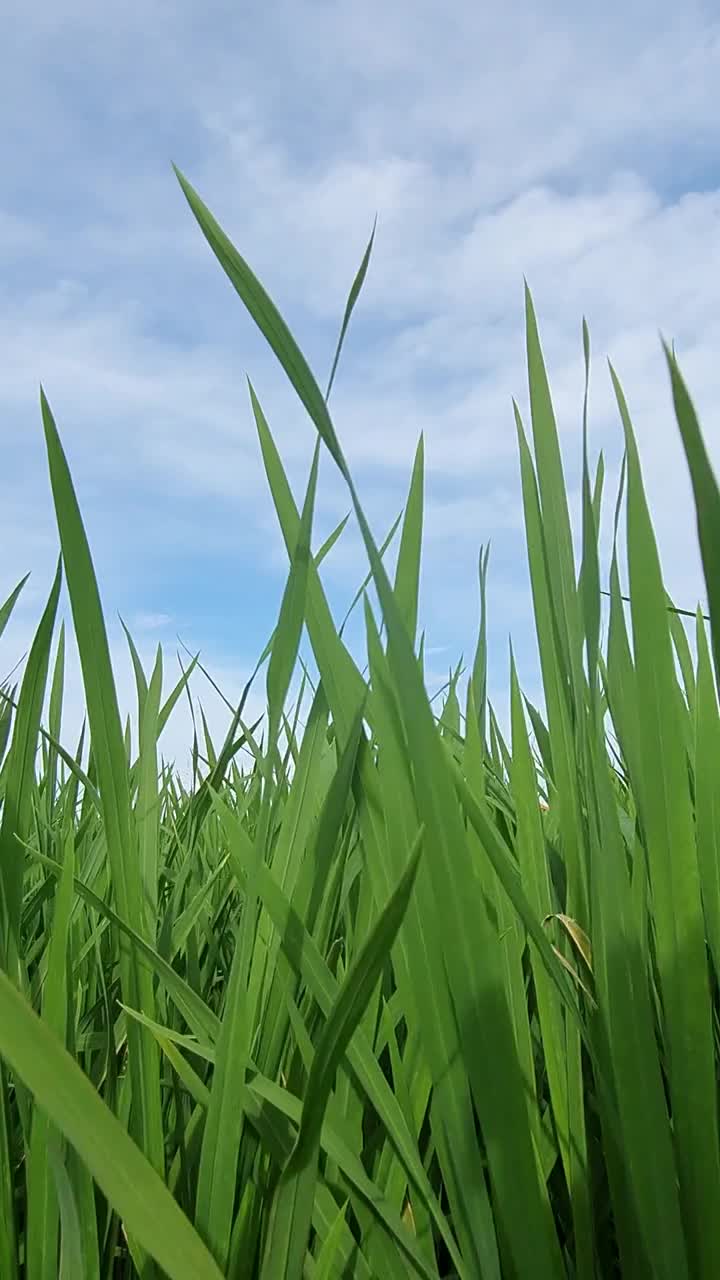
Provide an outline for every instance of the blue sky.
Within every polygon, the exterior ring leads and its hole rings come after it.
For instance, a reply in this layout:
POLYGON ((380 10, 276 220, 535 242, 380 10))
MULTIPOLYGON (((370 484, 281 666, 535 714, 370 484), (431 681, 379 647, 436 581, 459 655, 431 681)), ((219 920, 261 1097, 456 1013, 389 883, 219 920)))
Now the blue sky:
MULTIPOLYGON (((0 221, 0 385, 2 596, 29 569, 33 576, 0 646, 2 676, 26 650, 51 582, 57 547, 37 402, 42 379, 68 454, 101 582, 123 710, 132 704, 132 676, 116 617, 123 614, 146 660, 160 641, 173 674, 178 636, 202 657, 230 698, 236 697, 273 627, 287 565, 260 461, 244 378, 250 374, 300 498, 313 446, 313 431, 198 231, 171 170, 172 160, 185 172, 268 288, 324 383, 347 293, 377 212, 376 251, 333 393, 334 419, 379 538, 402 506, 418 435, 424 431, 428 477, 422 611, 432 684, 474 647, 477 616, 476 565, 480 542, 492 541, 490 593, 492 689, 503 706, 510 632, 529 691, 535 680, 511 395, 524 407, 523 274, 532 287, 573 491, 576 487, 582 395, 581 318, 587 315, 593 340, 592 447, 606 450, 612 500, 621 440, 604 361, 610 355, 623 381, 637 430, 669 587, 680 603, 693 608, 702 591, 687 481, 674 425, 658 331, 675 341, 715 461, 720 463, 720 180, 717 111, 720 29, 716 4, 515 4, 490 16, 464 0, 449 12, 438 3, 275 3, 262 12, 215 0, 106 8, 81 0, 3 14, 0 221)), ((327 563, 324 582, 339 618, 366 569, 352 526, 327 563)), ((317 541, 348 511, 347 496, 326 458, 318 500, 317 541)), ((67 724, 78 720, 81 700, 76 667, 70 668, 67 724)), ((186 729, 181 714, 165 748, 180 756, 186 729)), ((223 711, 200 684, 213 724, 223 728, 223 711)))

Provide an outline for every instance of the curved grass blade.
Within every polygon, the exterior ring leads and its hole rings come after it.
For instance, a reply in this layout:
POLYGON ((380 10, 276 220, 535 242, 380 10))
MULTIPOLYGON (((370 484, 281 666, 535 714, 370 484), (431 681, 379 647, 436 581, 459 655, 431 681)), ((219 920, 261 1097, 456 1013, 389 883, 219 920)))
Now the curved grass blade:
POLYGON ((709 607, 716 679, 720 685, 720 491, 710 463, 695 409, 675 358, 668 346, 663 344, 670 374, 675 411, 689 470, 695 501, 697 527, 709 607))
POLYGON ((351 317, 353 311, 366 277, 372 251, 377 225, 377 214, 373 224, 373 229, 360 266, 351 287, 346 306, 340 333, 325 397, 326 401, 329 400, 342 348, 351 317))
POLYGON ((423 518, 424 444, 421 434, 417 447, 404 517, 395 575, 394 588, 400 611, 412 643, 416 642, 422 541, 423 518))
POLYGON ((319 439, 314 452, 306 496, 301 517, 297 543, 292 558, 290 570, 282 600, 267 674, 268 726, 268 760, 274 755, 281 718, 296 660, 304 623, 306 594, 319 459, 319 439))
POLYGON ((7 772, 0 825, 0 966, 13 967, 13 958, 19 951, 19 931, 24 865, 24 855, 21 843, 28 835, 32 813, 32 796, 36 786, 35 771, 35 756, 49 668, 50 651, 61 584, 61 565, 59 561, 50 595, 30 650, 19 696, 11 747, 7 762, 7 772))
POLYGON ((121 625, 124 630, 130 653, 136 682, 138 703, 138 715, 141 720, 148 691, 147 681, 138 652, 130 632, 122 618, 120 618, 121 625))
POLYGON ((1 637, 13 612, 16 603, 30 575, 28 572, 20 581, 0 607, 0 637, 1 637))
MULTIPOLYGON (((49 700, 48 717, 48 730, 51 737, 58 741, 61 735, 65 657, 65 625, 63 620, 60 627, 49 700)), ((45 775, 43 782, 45 789, 47 824, 52 825, 53 812, 56 796, 58 757, 58 751, 50 744, 46 749, 45 775)))
POLYGON ((56 1137, 50 1143, 47 1150, 47 1157, 54 1180, 61 1226, 59 1258, 56 1265, 58 1269, 52 1271, 53 1280, 88 1280, 88 1270, 85 1264, 81 1223, 77 1204, 71 1182, 63 1160, 61 1147, 56 1137))
MULTIPOLYGON (((52 491, 79 652, 110 865, 120 915, 133 927, 142 932, 143 912, 136 843, 133 839, 127 759, 105 626, 96 576, 70 472, 48 400, 41 388, 41 408, 52 491)), ((133 1099, 133 1119, 143 1148, 157 1171, 164 1168, 164 1138, 160 1098, 159 1057, 157 1046, 136 1027, 129 1028, 129 1052, 133 1099)), ((136 967, 133 954, 121 953, 121 980, 127 1004, 153 1012, 154 994, 149 975, 136 967)))
MULTIPOLYGON (((368 571, 356 592, 350 605, 346 611, 338 631, 338 635, 342 636, 345 628, 358 603, 362 599, 365 592, 372 579, 372 572, 368 571)), ((394 521, 388 533, 380 546, 380 554, 383 558, 389 547, 401 522, 403 513, 401 511, 394 521)))
POLYGON ((697 631, 698 673, 695 718, 696 750, 695 782, 696 796, 696 831, 704 910, 709 945, 713 959, 716 975, 720 977, 720 796, 717 783, 717 763, 720 758, 720 716, 706 629, 698 610, 697 631))
MULTIPOLYGON (((511 1235, 506 1241, 516 1266, 534 1265, 538 1275, 555 1276, 559 1262, 557 1237, 548 1229, 549 1208, 528 1134, 525 1098, 509 1086, 506 1068, 512 1066, 512 1032, 503 993, 496 987, 500 1004, 493 1009, 493 1035, 503 1034, 502 1063, 477 1048, 479 1038, 488 1032, 480 1020, 479 1007, 481 980, 474 965, 471 941, 478 910, 484 910, 478 885, 469 875, 469 853, 452 782, 416 658, 325 403, 305 359, 265 291, 189 185, 183 181, 185 192, 208 241, 259 328, 269 341, 347 484, 370 563, 388 632, 390 661, 415 768, 420 820, 428 826, 428 843, 434 854, 428 865, 444 927, 458 944, 445 953, 448 981, 463 1005, 462 1040, 463 1067, 468 1071, 476 1101, 483 1104, 485 1121, 492 1127, 499 1126, 500 1111, 484 1089, 489 1071, 503 1100, 505 1122, 511 1107, 513 1139, 511 1156, 509 1143, 493 1142, 494 1177, 501 1176, 503 1192, 522 1202, 527 1228, 525 1235, 511 1235), (458 856, 463 858, 464 875, 460 889, 456 872, 458 856)), ((483 1252, 482 1229, 468 1219, 464 1226, 479 1255, 483 1252)))
MULTIPOLYGON (((205 1036, 215 1043, 220 1035, 220 1022, 217 1016, 205 1003, 202 998, 182 977, 146 940, 140 933, 132 928, 76 875, 74 882, 75 891, 102 917, 115 927, 137 953, 138 963, 143 965, 149 974, 158 976, 180 1011, 195 1034, 205 1036)), ((50 858, 36 854, 38 860, 56 875, 61 874, 62 866, 50 858)))
MULTIPOLYGON (((57 1142, 57 1135, 45 1112, 36 1106, 33 1112, 27 1178, 27 1226, 26 1267, 28 1280, 56 1280, 57 1274, 60 1215, 55 1177, 48 1162, 48 1148, 57 1142)), ((49 947, 48 969, 43 998, 42 1016, 45 1023, 63 1045, 67 1039, 68 985, 68 940, 73 901, 74 859, 74 836, 72 832, 65 843, 64 862, 57 890, 53 924, 49 947)))
POLYGON ((149 685, 145 686, 144 696, 138 683, 139 707, 138 711, 139 729, 138 786, 136 817, 138 848, 138 862, 142 896, 141 916, 146 937, 153 943, 156 935, 158 911, 158 885, 159 811, 157 746, 163 674, 162 651, 158 645, 155 663, 149 685))
POLYGON ((170 1280, 222 1280, 221 1272, 165 1185, 108 1107, 103 1103, 81 1069, 24 1000, 4 973, 0 973, 0 1053, 63 1135, 76 1148, 108 1200, 117 1211, 129 1232, 166 1272, 170 1280))
MULTIPOLYGON (((367 696, 367 687, 349 651, 339 639, 316 565, 311 564, 307 587, 307 608, 306 625, 339 735, 343 739, 349 734, 357 709, 367 696)), ((267 478, 287 549, 290 555, 297 541, 300 518, 274 439, 253 389, 250 385, 250 396, 267 478)))
POLYGON ((314 421, 322 421, 324 429, 320 434, 339 466, 343 458, 323 395, 307 363, 275 305, 246 262, 238 252, 192 186, 177 167, 173 166, 179 182, 197 222, 220 264, 287 373, 301 401, 314 421))
POLYGON ((639 722, 642 727, 640 810, 652 890, 659 979, 664 1004, 674 1136, 692 1274, 708 1279, 720 1273, 720 1155, 717 1137, 718 1115, 711 1005, 699 867, 681 719, 681 696, 676 676, 659 555, 646 498, 635 437, 622 388, 611 365, 611 375, 625 434, 628 463, 627 543, 639 722))
MULTIPOLYGON (((382 1122, 388 1135, 412 1182, 425 1202, 454 1260, 457 1252, 449 1226, 441 1210, 414 1144, 401 1107, 380 1068, 370 1044, 360 1028, 348 1047, 348 1061, 382 1122)), ((269 868, 260 864, 259 891, 265 908, 282 939, 283 948, 296 971, 307 985, 322 1011, 327 1017, 337 998, 337 982, 311 935, 306 932, 304 924, 277 884, 269 868)), ((214 803, 228 833, 231 859, 241 886, 246 885, 250 868, 250 859, 240 825, 221 797, 216 794, 214 803)))
POLYGON ((423 834, 422 829, 416 837, 405 872, 345 978, 324 1028, 314 1056, 307 1087, 301 1123, 295 1147, 286 1170, 287 1175, 303 1167, 309 1158, 319 1134, 336 1071, 378 981, 404 917, 419 867, 423 834))
POLYGON ((352 1036, 361 1019, 389 955, 406 910, 418 870, 422 835, 420 831, 405 872, 347 975, 323 1029, 310 1070, 298 1135, 277 1189, 272 1208, 262 1274, 263 1280, 271 1280, 281 1275, 287 1280, 301 1280, 311 1223, 322 1124, 336 1072, 352 1036))
POLYGON ((474 709, 480 729, 482 744, 486 748, 487 698, 487 607, 486 602, 488 569, 490 549, 489 545, 480 548, 478 563, 478 570, 480 601, 480 618, 477 645, 472 669, 470 685, 472 690, 474 709))

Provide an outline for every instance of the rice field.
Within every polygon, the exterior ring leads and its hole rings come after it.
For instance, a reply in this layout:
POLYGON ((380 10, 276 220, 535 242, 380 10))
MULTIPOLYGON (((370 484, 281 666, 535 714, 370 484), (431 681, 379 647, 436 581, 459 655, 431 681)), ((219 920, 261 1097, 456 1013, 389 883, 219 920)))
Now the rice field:
MULTIPOLYGON (((452 679, 439 715, 427 694, 417 608, 423 521, 423 450, 417 447, 392 579, 368 523, 324 394, 271 299, 185 178, 176 175, 207 243, 304 405, 317 445, 301 506, 296 504, 268 422, 251 384, 251 412, 290 566, 276 627, 255 673, 266 680, 266 716, 249 725, 242 700, 223 744, 196 737, 192 785, 159 762, 158 739, 194 670, 168 690, 160 659, 146 672, 129 637, 137 684, 138 743, 121 722, 96 576, 58 425, 43 392, 40 411, 62 556, 19 686, 3 688, 0 711, 0 1280, 255 1280, 528 1280, 695 1280, 720 1276, 720 1148, 718 1137, 720 921, 720 496, 676 356, 667 347, 668 412, 674 411, 691 475, 710 615, 684 619, 666 594, 629 407, 611 370, 626 452, 620 493, 610 498, 616 536, 609 583, 600 581, 600 517, 607 509, 602 462, 592 468, 584 403, 581 563, 575 562, 565 478, 532 298, 525 295, 531 421, 515 411, 529 571, 543 682, 543 711, 528 702, 510 662, 511 732, 504 737, 487 695, 486 551, 480 555, 481 629, 467 682, 452 679), (338 533, 314 551, 313 522, 320 449, 327 449, 347 487, 379 609, 363 591, 367 665, 361 670, 344 643, 323 591, 320 568, 338 533), (64 631, 56 625, 60 590, 67 590, 82 667, 87 719, 80 743, 63 741, 64 631), (301 699, 289 699, 305 634, 320 678, 302 674, 301 699)), ((332 376, 370 260, 371 241, 348 300, 332 376)), ((1 632, 24 584, 0 610, 1 632)))

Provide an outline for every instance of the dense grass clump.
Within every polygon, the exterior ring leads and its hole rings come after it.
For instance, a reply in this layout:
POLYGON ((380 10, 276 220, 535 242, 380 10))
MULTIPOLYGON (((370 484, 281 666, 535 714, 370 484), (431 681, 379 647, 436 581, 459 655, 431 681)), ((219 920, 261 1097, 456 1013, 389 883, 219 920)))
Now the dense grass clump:
MULTIPOLYGON (((576 568, 557 432, 531 298, 526 299, 532 440, 516 412, 528 556, 544 689, 543 714, 524 698, 510 663, 511 735, 506 743, 487 697, 484 603, 487 555, 481 555, 482 628, 466 689, 453 678, 439 718, 426 692, 417 608, 423 508, 422 445, 414 466, 392 582, 370 531, 324 396, 273 303, 185 179, 177 175, 202 232, 305 405, 318 439, 302 511, 296 507, 271 432, 252 387, 251 407, 290 566, 278 622, 267 649, 267 713, 262 726, 246 724, 242 702, 223 746, 196 742, 193 786, 159 765, 158 738, 193 670, 165 695, 160 654, 148 678, 130 641, 137 682, 139 750, 121 724, 96 578, 67 463, 48 401, 41 408, 62 559, 18 689, 4 688, 0 707, 0 1280, 194 1280, 201 1278, 549 1280, 561 1277, 716 1278, 720 1273, 720 1148, 718 1140, 718 976, 720 972, 720 550, 720 498, 675 356, 666 351, 673 401, 692 478, 711 618, 697 614, 693 644, 665 592, 631 420, 619 382, 612 373, 626 445, 621 498, 626 510, 629 610, 621 594, 617 546, 612 557, 606 635, 602 634, 598 534, 603 494, 602 462, 591 476, 584 430, 581 565, 576 568), (361 673, 332 618, 317 568, 334 540, 311 552, 319 447, 327 448, 347 485, 381 612, 377 617, 364 593, 368 667, 361 673), (82 665, 89 735, 74 751, 60 745, 65 635, 52 646, 62 577, 66 582, 82 665), (319 675, 290 711, 288 695, 305 630, 319 675), (301 733, 297 707, 310 705, 301 733)), ((338 353, 368 265, 369 247, 348 301, 338 353)), ((2 631, 21 588, 0 611, 2 631)))

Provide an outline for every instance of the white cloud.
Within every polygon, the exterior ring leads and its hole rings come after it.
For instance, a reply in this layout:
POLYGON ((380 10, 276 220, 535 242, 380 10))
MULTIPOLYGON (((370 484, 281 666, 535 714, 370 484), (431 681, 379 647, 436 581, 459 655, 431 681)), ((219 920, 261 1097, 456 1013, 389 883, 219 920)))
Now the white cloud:
POLYGON ((145 613, 141 612, 134 615, 131 621, 131 634, 139 632, 147 632, 166 631, 173 621, 172 616, 164 613, 145 613))
MULTIPOLYGON (((465 4, 451 23, 440 4, 280 3, 249 21, 230 3, 127 5, 108 22, 85 0, 56 11, 45 5, 7 24, 0 62, 11 114, 2 144, 5 200, 0 210, 1 443, 0 526, 11 576, 34 569, 19 611, 27 626, 40 610, 56 551, 36 395, 42 377, 70 458, 110 614, 120 606, 153 636, 178 615, 200 639, 207 582, 220 594, 257 593, 245 609, 268 610, 268 589, 279 595, 287 564, 260 463, 244 379, 250 372, 300 499, 313 441, 312 431, 201 237, 168 166, 178 161, 264 281, 324 379, 346 294, 377 210, 379 225, 374 258, 333 393, 335 421, 380 537, 402 503, 419 432, 425 435, 428 483, 424 608, 442 646, 469 653, 474 640, 477 545, 492 539, 491 607, 522 630, 529 627, 512 395, 527 417, 522 320, 523 273, 535 298, 573 493, 577 491, 582 387, 581 316, 587 314, 593 340, 591 447, 608 451, 610 500, 622 438, 603 357, 612 355, 632 408, 671 591, 691 608, 701 589, 694 526, 658 333, 674 338, 716 462, 720 465, 717 278, 720 261, 720 185, 716 104, 720 28, 711 5, 608 5, 597 11, 522 4, 495 13, 465 4), (185 587, 162 588, 180 559, 185 587), (229 556, 236 556, 238 579, 226 584, 229 556)), ((365 567, 353 527, 327 563, 327 582, 342 601, 352 596, 365 567)), ((347 496, 331 465, 323 465, 318 529, 325 533, 348 509, 347 496)), ((229 637, 208 636, 218 662, 229 655, 229 637)), ((239 666, 255 658, 238 632, 239 666)))

